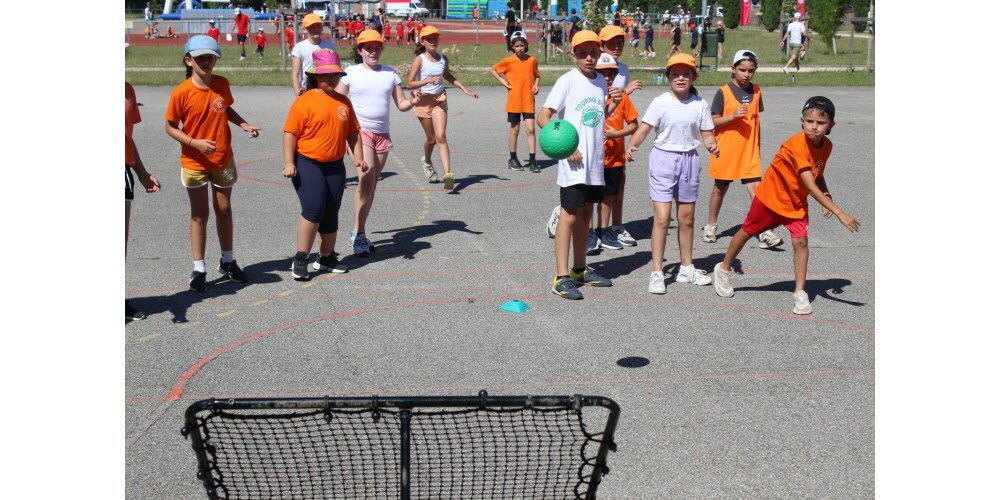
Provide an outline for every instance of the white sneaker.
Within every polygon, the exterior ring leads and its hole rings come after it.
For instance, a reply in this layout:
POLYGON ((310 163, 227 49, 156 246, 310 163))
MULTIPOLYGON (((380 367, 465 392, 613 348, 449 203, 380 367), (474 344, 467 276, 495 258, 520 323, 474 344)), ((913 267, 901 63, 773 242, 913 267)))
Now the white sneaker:
POLYGON ((793 294, 794 306, 793 313, 799 315, 807 315, 812 313, 812 307, 809 300, 808 294, 803 290, 793 294))
POLYGON ((437 174, 433 166, 430 162, 426 162, 422 157, 422 164, 426 177, 430 183, 437 182, 438 179, 437 174))
POLYGON ((694 266, 687 267, 681 266, 675 281, 679 283, 689 283, 700 286, 708 285, 712 283, 712 279, 708 277, 706 271, 694 268, 694 266))
POLYGON ((626 246, 637 246, 637 243, 633 236, 622 226, 618 226, 614 229, 618 241, 626 246))
POLYGON ((665 294, 666 290, 664 276, 662 272, 652 272, 650 276, 648 290, 650 293, 657 294, 665 294))
POLYGON ((240 59, 242 61, 246 60, 246 57, 245 56, 241 56, 240 59))
POLYGON ((732 271, 723 271, 721 268, 721 262, 715 265, 713 273, 714 275, 714 287, 717 294, 722 297, 732 297, 734 294, 734 290, 730 282, 732 271))
POLYGON ((772 232, 773 231, 768 230, 759 234, 759 248, 764 249, 768 249, 773 248, 779 246, 783 243, 783 240, 772 232))
POLYGON ((552 211, 546 225, 546 231, 549 238, 555 238, 557 228, 560 215, 560 206, 556 206, 552 211))
POLYGON ((708 224, 703 227, 703 232, 702 241, 710 243, 717 241, 717 236, 718 224, 708 224))

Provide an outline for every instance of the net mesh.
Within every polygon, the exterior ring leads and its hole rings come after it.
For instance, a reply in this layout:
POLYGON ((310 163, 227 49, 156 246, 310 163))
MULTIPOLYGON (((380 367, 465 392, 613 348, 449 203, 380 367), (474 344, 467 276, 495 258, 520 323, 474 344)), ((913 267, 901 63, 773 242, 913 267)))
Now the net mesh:
MULTIPOLYGON (((211 496, 222 498, 334 498, 383 499, 400 497, 401 411, 395 408, 348 410, 205 410, 195 417, 202 448, 208 468, 199 472, 211 496)), ((585 498, 593 477, 601 435, 588 433, 581 408, 488 408, 461 409, 412 409, 410 428, 410 498, 585 498)))

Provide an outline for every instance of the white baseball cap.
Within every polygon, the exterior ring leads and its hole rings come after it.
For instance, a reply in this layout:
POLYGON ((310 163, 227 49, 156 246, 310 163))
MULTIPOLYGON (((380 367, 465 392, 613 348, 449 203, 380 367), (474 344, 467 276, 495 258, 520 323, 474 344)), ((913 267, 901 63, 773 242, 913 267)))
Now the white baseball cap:
POLYGON ((241 10, 238 6, 236 9, 235 7, 235 13, 238 14, 242 11, 241 10))
POLYGON ((759 58, 752 50, 743 50, 738 50, 734 55, 733 64, 734 66, 741 61, 745 59, 750 59, 752 62, 759 63, 759 58))
POLYGON ((801 13, 797 12, 795 12, 793 17, 795 18, 799 18, 801 17, 801 13))

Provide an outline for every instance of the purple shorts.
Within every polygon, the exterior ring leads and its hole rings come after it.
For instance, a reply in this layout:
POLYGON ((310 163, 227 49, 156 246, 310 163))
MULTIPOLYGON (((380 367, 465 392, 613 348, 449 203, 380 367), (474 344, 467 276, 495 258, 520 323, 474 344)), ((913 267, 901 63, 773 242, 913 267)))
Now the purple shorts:
POLYGON ((650 199, 655 202, 671 202, 676 201, 688 203, 692 203, 697 200, 701 167, 696 149, 688 152, 669 152, 653 147, 649 159, 649 181, 650 199))

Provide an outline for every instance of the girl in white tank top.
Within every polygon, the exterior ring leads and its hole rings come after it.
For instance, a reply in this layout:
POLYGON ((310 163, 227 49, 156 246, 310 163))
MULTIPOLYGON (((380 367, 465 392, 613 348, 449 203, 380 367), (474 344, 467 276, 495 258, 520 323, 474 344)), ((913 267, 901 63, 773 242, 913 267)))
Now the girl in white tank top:
POLYGON ((447 59, 437 52, 440 41, 440 33, 434 26, 425 26, 419 34, 419 44, 414 52, 416 56, 410 68, 407 80, 407 88, 415 90, 419 87, 419 94, 414 110, 425 133, 424 153, 422 162, 425 173, 429 182, 433 183, 437 181, 437 174, 432 165, 430 158, 435 144, 439 146, 439 153, 444 171, 444 188, 450 192, 454 187, 455 180, 450 166, 450 151, 446 136, 447 118, 447 97, 445 92, 444 81, 450 82, 466 94, 477 99, 478 95, 467 88, 450 73, 447 59))

